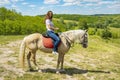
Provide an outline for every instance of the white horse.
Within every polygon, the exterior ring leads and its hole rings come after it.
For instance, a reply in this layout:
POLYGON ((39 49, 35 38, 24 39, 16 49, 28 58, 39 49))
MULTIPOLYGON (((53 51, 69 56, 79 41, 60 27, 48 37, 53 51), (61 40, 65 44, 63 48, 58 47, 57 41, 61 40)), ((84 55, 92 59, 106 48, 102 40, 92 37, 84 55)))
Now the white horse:
MULTIPOLYGON (((33 62, 36 67, 38 67, 38 65, 36 63, 36 51, 39 50, 40 50, 47 53, 52 53, 52 48, 48 48, 44 47, 43 43, 43 39, 41 38, 43 38, 42 34, 37 33, 33 33, 35 34, 32 34, 28 36, 25 37, 22 42, 20 47, 19 60, 20 65, 23 69, 24 65, 25 51, 27 47, 28 52, 27 55, 27 61, 29 66, 29 70, 32 70, 31 63, 30 64, 30 60, 31 58, 33 62)), ((69 30, 71 31, 67 31, 60 34, 59 37, 61 38, 61 42, 58 48, 58 53, 59 53, 58 55, 57 66, 56 70, 59 71, 59 65, 61 64, 60 70, 63 70, 63 66, 64 58, 65 53, 69 51, 70 48, 72 43, 78 43, 82 44, 82 45, 85 49, 88 45, 88 34, 86 30, 69 30)))

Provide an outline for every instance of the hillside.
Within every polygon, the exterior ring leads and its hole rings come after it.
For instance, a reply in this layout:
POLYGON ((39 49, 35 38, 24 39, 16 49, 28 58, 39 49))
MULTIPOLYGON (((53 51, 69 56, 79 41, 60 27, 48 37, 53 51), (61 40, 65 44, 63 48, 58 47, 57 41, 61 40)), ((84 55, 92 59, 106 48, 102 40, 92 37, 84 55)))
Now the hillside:
MULTIPOLYGON (((120 14, 106 14, 92 15, 88 15, 72 14, 54 14, 53 19, 54 25, 60 28, 58 31, 59 32, 61 32, 73 29, 85 29, 94 28, 95 30, 95 34, 97 31, 97 29, 104 29, 104 31, 101 33, 105 34, 103 32, 107 32, 109 33, 110 32, 110 36, 107 35, 108 37, 111 37, 111 34, 113 34, 109 31, 109 27, 118 28, 120 28, 120 14)), ((36 32, 43 33, 46 31, 45 22, 44 24, 44 19, 45 15, 29 16, 24 16, 19 13, 18 13, 14 10, 10 10, 6 8, 2 7, 0 9, 0 35, 24 35, 34 33, 36 32)), ((106 37, 106 33, 105 35, 106 37)))
MULTIPOLYGON (((67 54, 66 52, 65 58, 64 67, 66 71, 65 73, 57 74, 55 72, 56 63, 57 59, 57 56, 52 54, 46 54, 40 51, 37 52, 37 63, 39 64, 40 70, 41 68, 44 72, 25 72, 20 69, 19 70, 18 61, 19 47, 22 39, 23 39, 24 36, 0 36, 0 80, 119 80, 120 78, 120 49, 119 51, 120 45, 118 45, 120 42, 120 40, 118 39, 114 39, 106 40, 102 39, 98 36, 89 36, 89 47, 86 49, 82 48, 81 45, 75 44, 74 45, 70 50, 67 54)), ((27 64, 26 65, 27 67, 27 64)))

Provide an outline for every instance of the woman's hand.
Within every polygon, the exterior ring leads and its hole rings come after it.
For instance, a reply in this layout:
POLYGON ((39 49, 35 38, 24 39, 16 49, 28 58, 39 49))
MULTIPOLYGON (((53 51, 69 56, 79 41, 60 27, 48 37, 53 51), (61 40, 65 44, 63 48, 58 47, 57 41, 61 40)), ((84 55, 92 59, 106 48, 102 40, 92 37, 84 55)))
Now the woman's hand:
POLYGON ((57 28, 56 26, 55 30, 59 30, 58 26, 57 28))

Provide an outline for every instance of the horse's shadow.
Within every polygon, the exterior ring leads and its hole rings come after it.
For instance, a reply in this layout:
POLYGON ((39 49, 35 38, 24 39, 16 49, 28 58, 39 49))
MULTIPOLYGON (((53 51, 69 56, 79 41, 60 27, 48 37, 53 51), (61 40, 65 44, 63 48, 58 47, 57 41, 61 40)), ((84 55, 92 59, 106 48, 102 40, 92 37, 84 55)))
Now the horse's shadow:
MULTIPOLYGON (((64 70, 66 71, 60 71, 61 74, 65 74, 73 76, 71 75, 76 74, 84 74, 89 72, 94 73, 102 73, 109 74, 110 72, 109 71, 95 70, 84 70, 76 68, 65 68, 64 70)), ((56 69, 47 68, 45 69, 40 70, 45 73, 56 73, 56 69)))

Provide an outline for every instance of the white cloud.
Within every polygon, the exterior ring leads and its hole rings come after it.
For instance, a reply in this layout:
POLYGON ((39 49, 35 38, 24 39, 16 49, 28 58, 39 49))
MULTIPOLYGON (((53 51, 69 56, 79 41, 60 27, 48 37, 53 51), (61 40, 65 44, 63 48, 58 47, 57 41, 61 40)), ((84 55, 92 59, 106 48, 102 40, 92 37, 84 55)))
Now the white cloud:
POLYGON ((13 4, 10 6, 13 8, 17 8, 17 6, 13 4))
POLYGON ((84 5, 88 6, 97 6, 97 4, 90 3, 88 3, 84 5))
POLYGON ((23 1, 22 5, 26 5, 30 3, 24 2, 23 1))
POLYGON ((60 2, 60 0, 44 0, 44 3, 47 4, 56 4, 60 2))
POLYGON ((18 2, 20 0, 10 0, 8 1, 14 2, 18 2))
MULTIPOLYGON (((75 0, 63 0, 63 2, 71 3, 77 1, 75 0)), ((79 1, 80 1, 81 0, 79 0, 79 1)))
POLYGON ((103 0, 101 0, 82 0, 85 2, 99 2, 103 0))
POLYGON ((116 8, 120 9, 120 2, 114 2, 112 6, 110 5, 108 5, 108 8, 114 8, 112 9, 116 8))
POLYGON ((38 9, 43 10, 45 9, 45 7, 41 7, 38 9))
POLYGON ((81 1, 79 0, 63 0, 64 2, 65 3, 61 6, 66 6, 77 5, 81 5, 81 1))
POLYGON ((0 5, 10 4, 10 1, 8 0, 0 0, 0 5))
POLYGON ((99 4, 98 5, 110 4, 113 4, 115 2, 111 1, 101 1, 97 3, 99 4))
POLYGON ((29 7, 33 8, 37 6, 35 5, 29 5, 29 7))
POLYGON ((117 1, 98 1, 100 2, 92 3, 88 3, 85 5, 90 6, 104 6, 102 5, 109 6, 116 6, 117 4, 120 5, 120 3, 117 1))
POLYGON ((108 0, 104 1, 106 0, 63 0, 64 4, 61 6, 73 6, 71 5, 84 6, 82 5, 87 6, 95 6, 108 5, 113 5, 114 3, 118 3, 120 1, 115 0, 117 1, 112 1, 108 0))
POLYGON ((18 2, 20 0, 0 0, 0 5, 4 5, 14 3, 18 2))
POLYGON ((61 6, 70 6, 74 4, 71 3, 65 3, 61 6))

